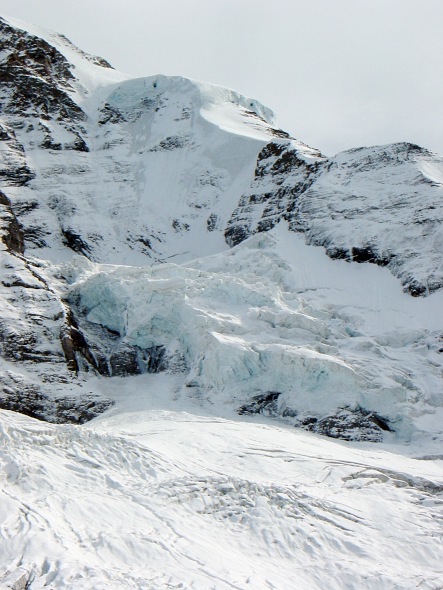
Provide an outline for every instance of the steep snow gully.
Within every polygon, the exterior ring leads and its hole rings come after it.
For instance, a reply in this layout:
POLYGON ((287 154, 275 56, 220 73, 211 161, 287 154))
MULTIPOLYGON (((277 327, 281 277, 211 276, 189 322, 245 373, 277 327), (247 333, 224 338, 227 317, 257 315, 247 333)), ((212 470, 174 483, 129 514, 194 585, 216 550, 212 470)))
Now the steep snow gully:
POLYGON ((329 158, 280 130, 270 109, 229 89, 177 77, 156 76, 132 79, 72 45, 65 37, 10 19, 0 21, 0 588, 96 590, 231 589, 443 589, 443 271, 442 258, 443 159, 423 148, 407 143, 353 149, 329 158))

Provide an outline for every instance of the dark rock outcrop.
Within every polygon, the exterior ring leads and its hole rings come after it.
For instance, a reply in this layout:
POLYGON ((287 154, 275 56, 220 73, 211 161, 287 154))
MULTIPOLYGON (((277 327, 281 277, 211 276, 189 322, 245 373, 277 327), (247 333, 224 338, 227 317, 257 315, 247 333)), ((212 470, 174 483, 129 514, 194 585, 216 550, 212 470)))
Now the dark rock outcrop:
POLYGON ((115 403, 111 400, 98 396, 90 395, 68 396, 54 398, 43 392, 36 387, 14 390, 6 386, 0 387, 0 409, 15 411, 40 420, 60 424, 66 423, 77 424, 82 424, 89 421, 109 409, 115 403))
POLYGON ((241 415, 250 415, 259 414, 276 418, 287 420, 296 427, 330 437, 345 440, 379 442, 383 440, 383 432, 392 431, 388 421, 374 412, 370 412, 360 407, 354 408, 342 408, 335 415, 321 416, 313 416, 299 415, 297 410, 286 407, 279 408, 278 403, 281 392, 267 392, 253 397, 249 401, 238 408, 237 413, 241 415))
POLYGON ((22 225, 18 222, 17 218, 13 212, 11 207, 11 203, 4 193, 0 191, 0 232, 2 232, 1 238, 8 249, 11 252, 23 255, 25 250, 24 241, 24 234, 22 225))
MULTIPOLYGON (((262 149, 258 156, 251 191, 241 196, 238 206, 232 214, 224 233, 226 241, 231 248, 255 233, 269 231, 283 219, 290 221, 294 218, 298 199, 311 186, 319 166, 316 159, 308 163, 304 154, 298 152, 290 143, 282 144, 271 142, 262 149), (259 216, 259 222, 254 221, 259 216)), ((321 161, 322 155, 318 152, 314 152, 316 157, 321 161)))
POLYGON ((0 34, 2 41, 3 58, 0 64, 0 77, 2 81, 2 94, 1 103, 3 112, 9 115, 18 115, 25 118, 29 112, 39 114, 44 120, 56 116, 62 119, 79 120, 85 120, 86 116, 82 110, 70 97, 68 91, 73 89, 72 84, 75 80, 71 65, 59 51, 44 40, 19 29, 11 27, 6 21, 0 18, 0 34))
POLYGON ((84 256, 88 258, 90 253, 91 249, 89 245, 82 236, 71 228, 68 227, 66 228, 61 227, 61 231, 63 238, 63 243, 68 247, 75 252, 84 256))
POLYGON ((265 392, 267 393, 255 396, 248 402, 240 407, 237 411, 238 414, 243 415, 248 415, 261 414, 270 416, 274 416, 278 415, 278 398, 281 394, 281 392, 265 392))
POLYGON ((358 408, 353 410, 344 408, 335 415, 324 417, 320 419, 314 418, 306 418, 302 420, 300 426, 310 431, 333 438, 348 440, 354 440, 374 442, 379 442, 383 440, 383 432, 392 430, 387 421, 373 412, 369 412, 361 408, 358 408))
POLYGON ((14 129, 4 122, 0 122, 0 182, 7 186, 24 186, 35 177, 35 173, 30 168, 27 162, 24 148, 17 138, 14 129))
POLYGON ((94 369, 100 372, 95 358, 91 352, 89 346, 83 333, 79 330, 78 325, 72 313, 69 309, 66 315, 66 321, 60 332, 60 338, 61 344, 66 361, 68 369, 78 374, 81 365, 79 361, 79 355, 85 361, 94 369))

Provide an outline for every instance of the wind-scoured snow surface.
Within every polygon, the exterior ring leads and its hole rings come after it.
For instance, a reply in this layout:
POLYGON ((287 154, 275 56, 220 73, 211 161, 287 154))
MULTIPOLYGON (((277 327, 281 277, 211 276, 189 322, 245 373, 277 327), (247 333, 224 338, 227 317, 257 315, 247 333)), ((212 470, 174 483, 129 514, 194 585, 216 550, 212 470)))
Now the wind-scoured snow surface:
POLYGON ((357 448, 265 422, 246 422, 208 414, 192 403, 182 407, 166 393, 174 387, 173 381, 157 376, 129 378, 122 393, 121 383, 110 385, 117 400, 125 397, 125 405, 85 427, 43 425, 25 417, 2 413, 2 467, 4 480, 0 506, 2 524, 0 544, 2 559, 15 573, 8 578, 30 580, 30 588, 69 588, 74 590, 137 589, 268 589, 308 588, 331 589, 423 588, 436 590, 442 587, 441 558, 442 513, 441 504, 443 477, 437 462, 404 457, 401 450, 357 448))
POLYGON ((0 20, 2 86, 0 96, 0 459, 0 589, 145 590, 208 589, 439 590, 443 587, 443 336, 442 205, 443 167, 441 158, 416 145, 402 144, 353 150, 328 158, 279 129, 270 109, 231 90, 177 77, 154 76, 134 80, 112 69, 105 60, 85 54, 63 37, 16 21, 0 20))

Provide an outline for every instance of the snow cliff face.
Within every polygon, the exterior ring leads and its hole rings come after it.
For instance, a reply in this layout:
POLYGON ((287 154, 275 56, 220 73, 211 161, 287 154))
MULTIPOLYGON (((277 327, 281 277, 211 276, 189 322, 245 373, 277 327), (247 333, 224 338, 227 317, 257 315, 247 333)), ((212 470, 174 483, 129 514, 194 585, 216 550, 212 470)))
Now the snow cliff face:
POLYGON ((113 376, 168 370, 182 375, 184 393, 204 399, 223 401, 243 414, 264 413, 284 418, 298 426, 335 436, 379 440, 390 430, 411 436, 416 418, 439 407, 440 327, 428 320, 438 307, 439 293, 412 308, 401 295, 401 285, 411 295, 428 295, 442 288, 442 159, 418 146, 403 144, 351 150, 329 159, 276 127, 273 113, 258 102, 230 90, 178 77, 154 76, 132 80, 112 69, 106 61, 83 53, 62 36, 1 20, 1 50, 0 195, 2 246, 2 406, 57 421, 84 421, 112 403, 84 392, 90 374, 113 376), (364 317, 382 313, 381 297, 397 320, 368 324, 364 317), (399 282, 366 266, 362 275, 351 262, 370 262, 387 267, 399 282), (336 261, 327 266, 304 243, 317 246, 336 261), (311 263, 324 270, 324 279, 308 268, 311 263), (373 280, 387 290, 371 293, 373 280), (350 293, 335 301, 336 289, 350 293), (101 264, 145 267, 105 267, 101 264), (54 382, 61 393, 54 397, 54 382))

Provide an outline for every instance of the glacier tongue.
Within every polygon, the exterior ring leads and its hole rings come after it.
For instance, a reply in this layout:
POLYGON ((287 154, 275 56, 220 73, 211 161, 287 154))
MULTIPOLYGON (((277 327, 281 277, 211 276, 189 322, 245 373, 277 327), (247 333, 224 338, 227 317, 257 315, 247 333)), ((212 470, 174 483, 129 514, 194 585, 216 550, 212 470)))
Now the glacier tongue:
POLYGON ((395 431, 401 438, 415 437, 420 429, 416 419, 440 411, 442 405, 439 393, 441 366, 438 344, 442 326, 435 323, 442 301, 441 293, 418 301, 403 293, 399 284, 386 270, 370 266, 371 272, 341 261, 330 261, 319 250, 305 245, 300 237, 277 228, 270 233, 257 235, 227 252, 179 266, 168 264, 147 269, 96 265, 79 260, 62 271, 72 284, 66 295, 71 306, 89 322, 99 324, 119 334, 123 341, 142 350, 162 347, 165 351, 165 363, 183 372, 183 395, 205 399, 214 404, 222 403, 238 409, 274 391, 273 406, 259 407, 296 425, 347 438, 382 440, 382 429, 395 431), (325 420, 337 415, 341 416, 338 423, 325 420), (372 430, 365 419, 369 415, 373 418, 372 430), (363 421, 360 430, 355 411, 363 421))

